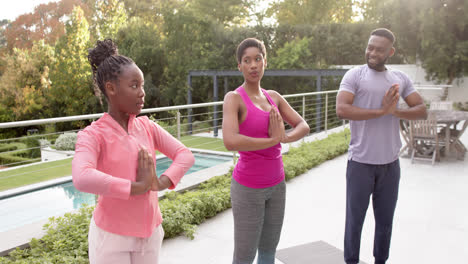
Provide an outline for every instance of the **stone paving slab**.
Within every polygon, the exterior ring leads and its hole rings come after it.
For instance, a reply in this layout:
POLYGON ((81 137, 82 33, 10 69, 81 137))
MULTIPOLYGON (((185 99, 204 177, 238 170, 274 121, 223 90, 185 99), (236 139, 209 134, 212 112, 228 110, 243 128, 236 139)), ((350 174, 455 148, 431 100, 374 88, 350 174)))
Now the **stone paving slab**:
MULTIPOLYGON (((280 260, 285 264, 343 264, 343 251, 323 241, 317 241, 309 243, 288 248, 282 249, 277 251, 276 258, 280 260)), ((360 264, 367 264, 364 262, 360 261, 360 264)))

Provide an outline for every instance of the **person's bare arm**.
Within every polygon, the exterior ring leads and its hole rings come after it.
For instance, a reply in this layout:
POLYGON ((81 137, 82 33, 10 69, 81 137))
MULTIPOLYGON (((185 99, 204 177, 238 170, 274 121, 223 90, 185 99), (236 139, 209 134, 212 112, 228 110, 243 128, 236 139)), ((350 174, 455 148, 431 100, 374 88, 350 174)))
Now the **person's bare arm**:
POLYGON ((402 119, 413 120, 422 119, 426 119, 427 117, 427 111, 426 107, 422 98, 418 92, 413 92, 408 96, 404 99, 407 104, 410 107, 407 109, 396 109, 393 113, 393 115, 402 119))
POLYGON ((271 97, 276 99, 279 111, 283 120, 290 125, 293 129, 289 130, 281 141, 283 143, 287 143, 296 141, 302 138, 308 134, 310 130, 309 126, 305 120, 297 113, 281 95, 278 92, 270 90, 272 91, 268 91, 271 97))
POLYGON ((239 123, 238 116, 240 104, 242 100, 240 95, 232 91, 227 93, 224 99, 223 110, 223 119, 222 123, 223 139, 224 144, 227 149, 233 151, 251 151, 269 148, 279 143, 281 139, 282 135, 276 133, 273 137, 267 138, 258 138, 250 137, 243 135, 239 133, 239 123))
POLYGON ((380 117, 390 113, 394 112, 399 99, 398 85, 393 85, 386 93, 383 99, 381 108, 377 109, 366 109, 354 106, 353 105, 354 99, 354 95, 350 92, 344 91, 340 91, 337 96, 336 103, 336 111, 337 115, 340 119, 355 120, 367 120, 380 117))

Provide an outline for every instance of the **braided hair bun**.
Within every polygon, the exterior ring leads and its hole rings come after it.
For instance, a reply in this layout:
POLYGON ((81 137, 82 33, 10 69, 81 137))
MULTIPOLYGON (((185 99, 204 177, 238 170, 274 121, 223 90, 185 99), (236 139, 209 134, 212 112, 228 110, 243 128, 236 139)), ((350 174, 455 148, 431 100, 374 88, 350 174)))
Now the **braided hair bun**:
POLYGON ((118 55, 118 48, 116 44, 110 39, 106 39, 102 41, 97 41, 96 47, 88 50, 88 59, 90 63, 94 74, 99 66, 105 59, 114 55, 118 55))
POLYGON ((93 77, 94 83, 105 96, 107 96, 105 90, 104 86, 105 82, 117 80, 119 75, 121 74, 121 67, 135 62, 133 60, 125 56, 119 54, 117 45, 110 39, 106 39, 102 41, 97 40, 96 47, 88 50, 88 60, 92 68, 93 73, 93 77))

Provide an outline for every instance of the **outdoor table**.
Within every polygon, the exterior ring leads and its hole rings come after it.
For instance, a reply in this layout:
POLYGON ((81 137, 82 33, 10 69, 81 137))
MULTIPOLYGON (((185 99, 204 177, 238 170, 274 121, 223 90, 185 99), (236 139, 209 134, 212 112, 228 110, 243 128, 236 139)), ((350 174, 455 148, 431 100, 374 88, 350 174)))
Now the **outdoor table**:
MULTIPOLYGON (((463 143, 458 140, 463 133, 466 129, 468 125, 468 111, 444 110, 428 110, 428 114, 434 116, 438 124, 442 125, 445 128, 443 133, 444 135, 444 143, 445 147, 444 154, 447 155, 450 153, 450 142, 451 138, 456 137, 459 143, 463 145, 463 143), (457 130, 457 124, 462 121, 465 121, 461 128, 457 130), (452 125, 454 127, 451 129, 452 125)), ((400 153, 400 156, 407 148, 410 154, 412 151, 412 144, 410 136, 409 125, 409 120, 400 119, 400 128, 405 144, 400 153)))
MULTIPOLYGON (((428 114, 434 115, 436 120, 438 124, 441 124, 445 126, 445 155, 448 155, 450 152, 450 139, 454 137, 459 141, 460 136, 464 133, 468 125, 468 111, 446 110, 428 110, 428 114), (457 129, 457 124, 462 121, 465 121, 460 129, 457 129), (452 135, 450 134, 456 132, 456 134, 452 135), (450 128, 453 126, 453 129, 450 128)), ((463 145, 460 141, 459 143, 463 145)))

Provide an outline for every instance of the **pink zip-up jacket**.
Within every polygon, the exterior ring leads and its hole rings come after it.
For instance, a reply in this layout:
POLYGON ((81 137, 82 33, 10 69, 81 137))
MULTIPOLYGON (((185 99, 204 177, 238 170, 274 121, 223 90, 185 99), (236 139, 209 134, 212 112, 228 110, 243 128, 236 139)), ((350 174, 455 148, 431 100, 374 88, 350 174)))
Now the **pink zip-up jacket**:
POLYGON ((134 114, 129 117, 128 133, 106 112, 102 117, 78 133, 74 157, 72 163, 72 175, 74 186, 80 191, 99 195, 98 202, 95 208, 93 216, 97 226, 106 231, 121 235, 139 237, 150 237, 155 228, 162 223, 162 216, 159 208, 157 191, 149 191, 143 194, 130 196, 131 182, 136 180, 138 164, 138 151, 142 145, 149 150, 157 150, 173 160, 172 165, 162 174, 169 177, 172 183, 171 190, 175 187, 183 176, 194 163, 194 158, 192 152, 166 131, 154 122, 143 116, 136 118, 134 114))

